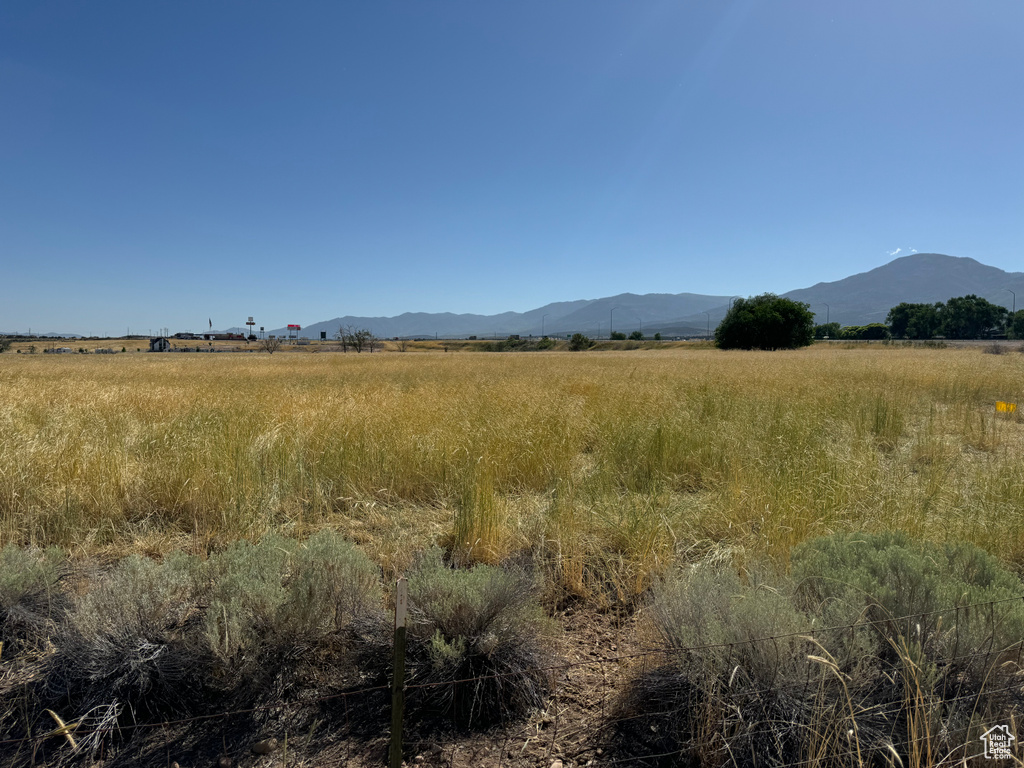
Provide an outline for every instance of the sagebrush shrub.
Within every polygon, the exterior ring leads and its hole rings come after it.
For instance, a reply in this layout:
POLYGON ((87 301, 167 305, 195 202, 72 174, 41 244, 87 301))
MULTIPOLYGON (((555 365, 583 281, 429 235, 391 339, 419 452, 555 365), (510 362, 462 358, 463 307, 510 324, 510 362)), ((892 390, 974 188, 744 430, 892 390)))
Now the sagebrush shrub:
POLYGON ((747 573, 745 580, 733 569, 726 567, 698 566, 683 576, 663 581, 656 591, 653 610, 656 625, 668 646, 680 655, 679 661, 701 675, 743 680, 760 687, 782 677, 798 677, 805 674, 808 654, 813 646, 801 635, 810 625, 810 618, 795 606, 781 577, 765 573, 747 573), (751 642, 766 637, 780 637, 772 643, 751 642))
POLYGON ((537 599, 532 577, 524 571, 480 564, 468 569, 449 568, 440 549, 434 548, 423 554, 408 574, 410 623, 408 656, 409 660, 410 711, 422 721, 436 720, 463 728, 480 727, 512 718, 540 705, 549 687, 549 673, 545 670, 553 658, 543 642, 549 628, 537 599))
POLYGON ((377 568, 358 548, 332 531, 322 531, 301 545, 284 537, 268 536, 256 544, 237 542, 208 563, 211 582, 209 606, 205 623, 207 640, 218 661, 217 685, 224 691, 243 698, 281 695, 287 688, 306 685, 305 680, 334 673, 343 678, 354 673, 358 627, 374 621, 381 613, 383 597, 377 568))
POLYGON ((298 642, 315 645, 331 634, 341 631, 352 621, 368 612, 381 610, 382 596, 378 569, 356 546, 334 532, 325 530, 318 533, 301 545, 293 540, 274 535, 266 537, 256 544, 243 541, 234 543, 224 552, 210 559, 207 569, 212 582, 206 625, 211 644, 225 659, 244 654, 270 642, 298 642))
POLYGON ((804 633, 812 620, 793 604, 787 580, 767 569, 754 569, 742 574, 727 566, 700 565, 669 577, 655 587, 651 616, 667 650, 661 662, 637 675, 622 694, 614 715, 619 722, 618 731, 631 755, 642 757, 670 754, 684 764, 688 759, 722 760, 734 752, 740 765, 753 756, 769 764, 782 758, 782 750, 795 747, 811 722, 811 709, 799 698, 819 695, 820 666, 809 658, 818 649, 804 633))
POLYGON ((101 705, 117 711, 148 714, 170 711, 191 711, 209 669, 206 650, 199 630, 202 618, 200 564, 197 559, 175 552, 159 563, 139 556, 128 557, 88 592, 75 599, 67 621, 57 636, 57 652, 53 655, 45 678, 50 697, 69 703, 78 714, 101 705))
POLYGON ((60 586, 61 577, 65 569, 65 556, 57 549, 43 551, 9 544, 0 550, 0 640, 3 644, 4 659, 9 657, 25 648, 37 645, 52 633, 68 602, 60 586))
POLYGON ((284 583, 288 561, 298 548, 295 541, 271 534, 255 544, 244 540, 234 542, 225 551, 209 558, 206 570, 210 581, 209 604, 205 619, 207 642, 223 664, 242 664, 248 656, 256 655, 267 637, 275 632, 277 614, 287 597, 284 583))
POLYGON ((903 764, 932 764, 936 755, 952 754, 979 734, 978 727, 989 720, 1016 716, 1024 705, 1017 664, 1024 634, 1024 589, 1019 579, 983 550, 965 544, 941 545, 915 541, 899 533, 837 535, 809 541, 793 549, 789 577, 755 565, 741 573, 727 567, 696 566, 662 582, 655 590, 651 616, 667 647, 664 662, 634 679, 619 702, 620 732, 636 745, 633 754, 675 754, 678 758, 738 764, 782 764, 814 755, 842 754, 890 761, 895 754, 903 764))
POLYGON ((308 642, 322 642, 325 638, 343 631, 353 623, 380 612, 383 598, 378 567, 352 543, 333 531, 324 530, 311 537, 294 554, 289 574, 285 582, 286 598, 278 612, 278 625, 287 632, 306 638, 308 642))
POLYGON ((97 707, 144 718, 168 711, 198 713, 217 706, 276 699, 295 686, 314 685, 335 670, 341 679, 353 673, 355 636, 349 631, 351 623, 380 615, 382 594, 376 567, 356 547, 332 532, 321 532, 304 543, 271 535, 256 544, 238 542, 204 562, 177 551, 159 562, 138 556, 128 557, 76 599, 63 628, 57 633, 57 650, 47 668, 45 698, 78 713, 97 707))
POLYGON ((794 548, 791 558, 793 576, 799 585, 799 597, 808 609, 821 614, 825 623, 835 625, 852 623, 863 617, 872 622, 883 655, 897 641, 920 643, 935 658, 958 657, 957 666, 967 663, 974 669, 985 663, 983 650, 998 652, 1017 647, 1024 638, 1024 591, 1020 580, 984 550, 966 543, 940 544, 912 540, 904 533, 853 533, 810 540, 794 548))

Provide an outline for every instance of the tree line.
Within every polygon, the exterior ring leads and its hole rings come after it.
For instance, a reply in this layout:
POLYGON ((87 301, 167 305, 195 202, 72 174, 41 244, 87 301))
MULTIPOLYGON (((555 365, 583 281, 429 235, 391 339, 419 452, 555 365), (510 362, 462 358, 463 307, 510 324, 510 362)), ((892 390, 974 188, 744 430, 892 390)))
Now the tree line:
POLYGON ((809 345, 815 339, 871 340, 876 339, 986 339, 1004 336, 1013 339, 1024 339, 1024 310, 1012 312, 973 294, 950 298, 947 302, 927 303, 901 303, 889 310, 885 323, 873 323, 861 326, 841 326, 836 322, 816 325, 808 304, 770 294, 736 300, 715 332, 715 343, 719 348, 762 349, 783 349, 809 345))
POLYGON ((1024 310, 1011 313, 1004 307, 993 304, 973 294, 951 298, 945 303, 926 304, 902 303, 890 309, 886 321, 892 338, 928 339, 938 336, 953 339, 981 339, 1004 335, 1010 338, 1024 338, 1024 310))
POLYGON ((1024 310, 1013 312, 973 294, 950 298, 947 302, 925 303, 902 302, 889 310, 885 323, 874 323, 862 326, 841 327, 836 323, 815 326, 815 338, 862 339, 903 339, 924 340, 940 337, 948 339, 986 339, 1004 336, 1015 339, 1024 338, 1024 310))

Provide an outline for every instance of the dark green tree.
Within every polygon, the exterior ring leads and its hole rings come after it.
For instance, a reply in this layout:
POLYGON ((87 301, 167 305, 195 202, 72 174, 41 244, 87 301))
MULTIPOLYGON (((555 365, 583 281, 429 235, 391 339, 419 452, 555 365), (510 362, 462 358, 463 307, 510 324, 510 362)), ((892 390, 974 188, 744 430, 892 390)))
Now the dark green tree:
POLYGON ((630 334, 629 339, 632 340, 640 341, 644 340, 644 336, 642 332, 637 329, 630 334))
POLYGON ((1024 310, 1020 310, 1008 316, 1007 325, 1007 333, 1010 338, 1017 339, 1024 339, 1024 310))
POLYGON ((886 323, 893 338, 930 339, 937 333, 940 327, 939 311, 943 307, 942 303, 933 304, 904 302, 890 309, 886 319, 886 323))
POLYGON ((593 345, 592 341, 582 333, 574 333, 569 342, 569 349, 572 351, 580 351, 588 349, 593 345))
POLYGON ((865 326, 860 326, 860 332, 857 338, 870 340, 879 339, 886 339, 890 338, 889 327, 880 323, 870 323, 865 326))
POLYGON ((625 332, 613 332, 609 335, 611 340, 624 340, 627 338, 625 332))
POLYGON ((945 306, 939 302, 932 305, 922 305, 921 309, 913 315, 907 327, 906 334, 908 338, 913 339, 925 340, 930 339, 938 333, 941 327, 940 313, 945 306))
POLYGON ((814 339, 824 339, 826 338, 835 339, 840 337, 840 324, 837 322, 831 322, 829 323, 816 325, 814 329, 814 339))
POLYGON ((993 333, 1002 329, 1007 312, 1006 308, 991 303, 973 294, 951 298, 939 312, 942 333, 949 339, 971 339, 988 338, 993 333))
POLYGON ((771 292, 751 298, 736 300, 715 331, 715 344, 722 349, 791 349, 812 344, 814 335, 814 315, 810 312, 808 304, 779 297, 771 292))

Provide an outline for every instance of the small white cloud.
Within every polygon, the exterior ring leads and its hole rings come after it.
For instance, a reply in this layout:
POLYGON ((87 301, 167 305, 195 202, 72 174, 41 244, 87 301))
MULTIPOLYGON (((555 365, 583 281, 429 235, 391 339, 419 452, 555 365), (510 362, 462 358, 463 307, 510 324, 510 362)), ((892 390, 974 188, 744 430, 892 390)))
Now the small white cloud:
POLYGON ((911 248, 908 249, 910 253, 918 253, 917 249, 911 248))
POLYGON ((889 256, 895 256, 902 251, 902 248, 897 248, 896 250, 890 251, 887 252, 889 256))

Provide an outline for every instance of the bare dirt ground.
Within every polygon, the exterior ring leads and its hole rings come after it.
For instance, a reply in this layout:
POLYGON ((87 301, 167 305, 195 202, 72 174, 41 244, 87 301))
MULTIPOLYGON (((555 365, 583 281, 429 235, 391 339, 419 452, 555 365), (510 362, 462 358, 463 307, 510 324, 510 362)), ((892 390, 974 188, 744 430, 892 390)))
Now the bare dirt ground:
POLYGON ((560 617, 565 625, 562 652, 566 667, 556 672, 554 692, 543 710, 534 714, 524 723, 492 733, 433 747, 412 758, 422 757, 421 764, 451 768, 469 768, 473 766, 541 766, 548 768, 559 760, 564 767, 606 764, 611 758, 609 751, 616 696, 631 672, 641 666, 647 657, 641 653, 637 615, 625 618, 609 614, 579 613, 568 611, 560 617))

